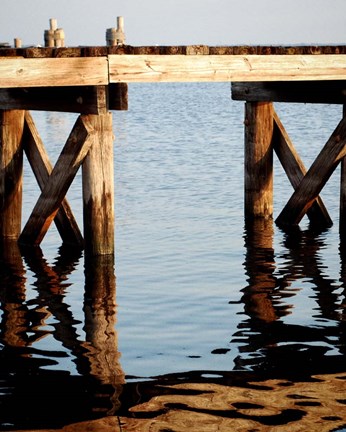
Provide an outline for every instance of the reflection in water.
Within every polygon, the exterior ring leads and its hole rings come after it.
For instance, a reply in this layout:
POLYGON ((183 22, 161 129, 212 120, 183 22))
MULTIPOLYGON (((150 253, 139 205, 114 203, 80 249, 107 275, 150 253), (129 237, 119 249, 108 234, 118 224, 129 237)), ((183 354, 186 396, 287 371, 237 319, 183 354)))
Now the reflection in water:
MULTIPOLYGON (((244 265, 248 285, 242 289, 240 302, 245 306, 238 327, 230 336, 231 342, 240 349, 232 371, 190 371, 154 377, 149 380, 129 378, 127 384, 120 363, 115 325, 116 319, 114 257, 85 258, 85 278, 83 310, 84 314, 83 329, 86 337, 82 339, 77 328, 81 321, 76 320, 66 299, 68 281, 81 259, 80 252, 62 247, 53 265, 46 261, 40 248, 21 251, 15 243, 6 244, 1 253, 0 266, 1 285, 0 417, 1 430, 56 428, 91 420, 93 430, 160 431, 273 431, 299 431, 324 431, 341 430, 346 424, 345 312, 345 267, 340 270, 340 282, 326 276, 320 253, 324 247, 323 236, 310 230, 286 233, 283 252, 277 257, 273 244, 273 220, 256 220, 246 224, 244 236, 246 254, 244 265), (294 298, 304 290, 299 283, 303 280, 309 282, 315 303, 314 314, 306 323, 294 323, 294 298), (77 374, 59 369, 58 364, 63 357, 72 357, 77 374), (27 299, 27 271, 34 273, 35 298, 27 299), (45 349, 40 341, 51 337, 61 346, 60 350, 45 349), (107 416, 108 423, 97 424, 107 416)), ((83 423, 80 430, 88 427, 83 423)))
POLYGON ((112 414, 118 409, 119 397, 123 380, 117 349, 117 337, 115 331, 115 282, 113 257, 102 257, 89 261, 85 275, 85 297, 84 304, 86 341, 81 341, 76 329, 78 322, 74 318, 70 308, 65 302, 66 281, 75 268, 81 256, 80 252, 62 247, 53 266, 46 262, 39 247, 20 250, 15 242, 3 245, 0 261, 0 276, 2 281, 0 295, 2 318, 0 348, 0 426, 5 430, 51 427, 57 427, 82 420, 93 419, 112 414), (26 300, 26 289, 25 266, 36 276, 35 286, 36 298, 26 300), (72 356, 79 375, 74 375, 54 367, 62 357, 72 356), (38 348, 40 340, 52 336, 64 349, 55 351, 38 348))
MULTIPOLYGON (((247 223, 245 234, 246 259, 244 263, 248 284, 243 290, 241 301, 244 305, 244 317, 232 339, 232 343, 240 343, 239 355, 236 359, 234 371, 226 372, 200 371, 156 377, 151 382, 126 384, 122 396, 121 421, 126 431, 179 431, 194 430, 202 432, 211 430, 234 431, 287 431, 288 425, 290 431, 322 431, 341 430, 346 424, 345 322, 345 301, 340 309, 340 294, 336 293, 338 287, 336 283, 325 276, 319 254, 324 245, 320 236, 312 231, 295 230, 286 235, 284 263, 282 267, 277 264, 273 244, 273 220, 256 220, 247 223), (307 278, 314 287, 314 296, 318 309, 314 325, 302 325, 286 322, 286 318, 293 313, 293 306, 286 302, 301 291, 294 287, 294 282, 307 278)), ((344 271, 340 280, 344 280, 344 271)))
POLYGON ((243 289, 244 294, 242 298, 248 318, 241 323, 233 341, 243 342, 241 353, 250 353, 247 357, 240 354, 236 363, 238 369, 245 369, 270 371, 287 376, 291 373, 295 376, 308 373, 324 373, 328 371, 344 371, 344 348, 340 352, 339 347, 345 347, 345 332, 344 309, 340 310, 340 294, 336 293, 339 287, 335 282, 324 275, 324 267, 317 253, 325 247, 319 235, 310 230, 302 231, 298 228, 286 233, 285 248, 285 255, 279 258, 284 260, 284 268, 279 268, 275 263, 273 245, 273 235, 272 220, 266 221, 254 221, 250 227, 246 227, 245 238, 246 254, 245 269, 248 276, 249 285, 243 289), (305 279, 309 281, 314 291, 314 300, 319 308, 314 311, 316 316, 313 325, 297 325, 285 321, 285 317, 292 313, 292 306, 287 304, 287 300, 297 295, 301 289, 293 288, 294 282, 305 279), (331 350, 335 351, 336 346, 339 352, 335 354, 326 353, 331 350))

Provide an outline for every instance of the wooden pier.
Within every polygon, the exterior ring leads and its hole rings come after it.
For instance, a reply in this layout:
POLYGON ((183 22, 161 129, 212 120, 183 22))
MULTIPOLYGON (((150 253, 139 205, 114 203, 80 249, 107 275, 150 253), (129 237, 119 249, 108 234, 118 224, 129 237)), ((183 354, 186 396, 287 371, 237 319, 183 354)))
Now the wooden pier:
POLYGON ((318 226, 329 226, 332 222, 319 196, 320 191, 340 161, 342 169, 340 201, 340 229, 346 223, 346 165, 343 160, 346 153, 346 118, 341 118, 334 132, 310 168, 305 168, 274 109, 272 102, 332 103, 344 105, 346 98, 346 46, 224 46, 220 47, 198 46, 150 46, 136 47, 120 44, 116 45, 86 47, 0 48, 0 193, 1 197, 0 238, 17 240, 24 244, 38 245, 44 237, 51 223, 55 222, 64 243, 73 243, 85 248, 91 255, 114 254, 114 199, 112 110, 127 110, 127 85, 134 82, 232 82, 232 99, 245 101, 245 218, 250 219, 260 217, 269 218, 273 216, 273 152, 275 151, 295 191, 275 221, 281 226, 297 225, 305 214, 318 226), (44 146, 30 114, 31 110, 74 112, 80 114, 54 168, 50 163, 44 146), (21 229, 23 152, 27 157, 41 189, 41 194, 26 225, 21 229), (82 236, 65 197, 66 193, 80 166, 83 179, 83 211, 84 231, 82 236))

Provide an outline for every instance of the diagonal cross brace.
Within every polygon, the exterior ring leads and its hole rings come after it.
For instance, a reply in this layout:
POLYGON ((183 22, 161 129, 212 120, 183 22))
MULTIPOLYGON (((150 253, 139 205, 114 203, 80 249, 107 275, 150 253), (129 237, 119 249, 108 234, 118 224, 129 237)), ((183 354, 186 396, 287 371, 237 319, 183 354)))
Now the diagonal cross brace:
MULTIPOLYGON (((49 178, 53 168, 49 160, 49 158, 35 125, 32 117, 29 111, 25 111, 25 122, 23 140, 23 147, 31 167, 41 190, 42 191, 49 178)), ((84 242, 83 238, 66 198, 63 198, 60 208, 54 220, 58 231, 64 243, 76 245, 83 248, 84 242)))
POLYGON ((346 154, 346 116, 340 122, 306 174, 299 184, 295 191, 276 220, 277 226, 297 225, 311 207, 338 164, 346 154))
POLYGON ((61 206, 67 192, 79 168, 87 154, 93 142, 92 136, 93 132, 93 127, 89 124, 87 115, 80 115, 77 120, 51 174, 44 185, 40 196, 19 238, 19 242, 25 244, 37 245, 41 243, 50 225, 55 218, 61 206))
MULTIPOLYGON (((273 116, 274 122, 273 135, 273 139, 272 141, 274 150, 293 188, 297 189, 304 177, 307 171, 301 159, 295 149, 275 110, 274 111, 273 116)), ((313 202, 311 206, 307 211, 307 215, 311 222, 317 225, 327 227, 332 226, 332 221, 324 204, 321 197, 318 196, 313 202)))

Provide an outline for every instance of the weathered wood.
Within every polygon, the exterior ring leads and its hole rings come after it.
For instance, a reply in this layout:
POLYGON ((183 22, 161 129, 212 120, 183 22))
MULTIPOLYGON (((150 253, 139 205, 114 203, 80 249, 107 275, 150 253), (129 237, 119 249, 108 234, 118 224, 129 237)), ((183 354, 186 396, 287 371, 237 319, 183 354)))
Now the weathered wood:
POLYGON ((23 161, 22 140, 24 124, 24 110, 0 110, 0 236, 3 238, 18 239, 21 229, 22 203, 23 169, 23 161))
POLYGON ((0 88, 23 87, 39 87, 101 85, 108 85, 108 66, 107 57, 92 57, 70 58, 39 58, 31 59, 9 58, 0 58, 0 88))
POLYGON ((28 221, 25 226, 19 239, 20 242, 26 244, 39 244, 42 240, 59 209, 68 189, 93 142, 93 129, 85 116, 79 116, 71 133, 62 151, 50 176, 45 185, 28 221))
MULTIPOLYGON (((23 146, 24 150, 42 192, 52 171, 52 166, 42 141, 36 128, 33 119, 29 112, 26 112, 25 117, 25 124, 23 140, 23 146)), ((65 197, 62 201, 60 208, 54 220, 59 233, 64 243, 69 243, 83 247, 84 245, 84 241, 75 218, 65 197)))
POLYGON ((115 84, 109 84, 108 88, 109 98, 109 109, 112 110, 127 110, 128 108, 128 84, 126 83, 119 83, 115 84))
POLYGON ((275 222, 280 226, 296 225, 300 222, 319 194, 325 184, 328 180, 338 164, 346 154, 346 116, 341 121, 316 159, 279 215, 275 222))
POLYGON ((103 46, 92 46, 53 48, 55 47, 28 47, 17 49, 6 46, 0 46, 0 56, 22 56, 26 58, 53 57, 67 57, 96 56, 110 54, 134 54, 138 55, 151 54, 158 54, 183 55, 194 52, 198 52, 211 55, 259 55, 263 56, 268 55, 335 55, 346 54, 346 45, 297 45, 293 46, 273 45, 246 45, 216 46, 194 45, 176 45, 162 46, 158 45, 150 46, 141 46, 121 45, 109 47, 103 46))
POLYGON ((102 115, 90 115, 87 117, 95 132, 92 139, 93 143, 85 160, 82 167, 83 185, 83 197, 84 207, 83 211, 84 219, 84 233, 86 254, 99 255, 114 254, 114 178, 113 155, 113 140, 112 115, 109 113, 102 115))
MULTIPOLYGON (((294 189, 298 187, 303 178, 306 173, 306 168, 295 149, 275 110, 273 114, 274 118, 273 147, 275 152, 294 189)), ((332 225, 332 221, 324 204, 320 196, 318 196, 307 213, 308 216, 311 222, 315 225, 328 227, 332 225)))
POLYGON ((300 81, 321 79, 326 80, 346 80, 345 55, 291 55, 287 56, 273 55, 162 55, 108 55, 109 65, 110 82, 198 82, 257 81, 300 81))
POLYGON ((271 217, 273 213, 273 151, 272 147, 273 125, 273 103, 246 103, 245 106, 245 203, 245 216, 247 219, 255 217, 271 217))
POLYGON ((233 100, 278 102, 315 103, 338 104, 346 103, 346 81, 302 81, 294 82, 285 81, 281 82, 235 82, 231 84, 232 96, 233 100))
POLYGON ((114 110, 128 110, 128 87, 126 83, 120 83, 107 86, 50 87, 13 88, 5 89, 0 89, 0 106, 4 109, 18 109, 63 112, 71 112, 83 114, 95 114, 107 112, 109 109, 114 110))
MULTIPOLYGON (((221 82, 228 81, 239 82, 250 81, 289 81, 346 80, 346 75, 344 54, 292 54, 288 55, 268 54, 209 54, 217 51, 205 46, 178 48, 183 54, 172 55, 172 51, 163 47, 143 47, 133 48, 131 54, 121 54, 131 49, 125 48, 117 54, 99 56, 96 49, 96 57, 74 57, 74 55, 83 55, 81 48, 74 53, 74 49, 54 48, 44 48, 45 58, 41 51, 16 49, 11 51, 12 56, 2 56, 0 60, 0 88, 22 87, 104 85, 109 83, 130 82, 193 82, 200 81, 221 82), (36 58, 13 58, 13 52, 19 55, 32 55, 36 58), (136 54, 143 51, 151 54, 136 54)), ((111 49, 116 47, 108 47, 108 53, 111 49)))

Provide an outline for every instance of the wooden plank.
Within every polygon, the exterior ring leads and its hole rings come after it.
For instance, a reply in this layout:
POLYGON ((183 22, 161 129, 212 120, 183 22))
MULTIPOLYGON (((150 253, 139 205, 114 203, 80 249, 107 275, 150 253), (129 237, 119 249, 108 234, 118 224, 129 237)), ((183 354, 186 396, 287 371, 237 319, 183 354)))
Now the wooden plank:
POLYGON ((91 57, 69 58, 14 58, 0 57, 0 88, 23 87, 78 86, 93 85, 104 85, 108 84, 108 66, 107 57, 91 57))
POLYGON ((334 55, 197 55, 109 55, 109 64, 110 82, 209 82, 246 81, 295 81, 318 80, 346 80, 345 55, 332 54, 334 55))
POLYGON ((245 215, 246 219, 251 219, 255 217, 262 217, 267 218, 272 217, 273 209, 273 156, 272 145, 273 123, 273 104, 266 102, 245 103, 245 187, 245 215))
POLYGON ((318 196, 323 187, 343 157, 346 156, 346 116, 341 121, 316 159, 281 212, 275 222, 280 226, 298 225, 301 220, 318 196))
MULTIPOLYGON (((42 192, 47 182, 52 171, 52 166, 49 160, 49 158, 30 113, 26 111, 25 118, 25 124, 23 140, 23 144, 24 150, 42 192)), ((65 197, 62 201, 60 208, 54 220, 59 233, 64 243, 76 245, 80 247, 84 247, 84 241, 75 218, 65 197)))
POLYGON ((79 116, 69 137, 48 180, 45 185, 28 221, 25 226, 19 239, 20 243, 32 245, 35 244, 40 244, 50 225, 54 219, 59 209, 68 189, 93 142, 92 136, 93 128, 83 116, 79 116))
POLYGON ((260 101, 308 103, 342 104, 346 102, 346 81, 341 80, 339 81, 332 80, 330 81, 297 81, 291 82, 287 81, 279 82, 233 82, 231 86, 232 96, 232 100, 254 101, 260 101))
MULTIPOLYGON (((274 109, 274 115, 273 148, 287 175, 293 188, 296 189, 306 174, 306 169, 301 159, 295 149, 295 148, 274 109)), ((324 204, 320 196, 318 196, 307 213, 310 220, 314 225, 328 227, 332 225, 332 221, 324 204)))

